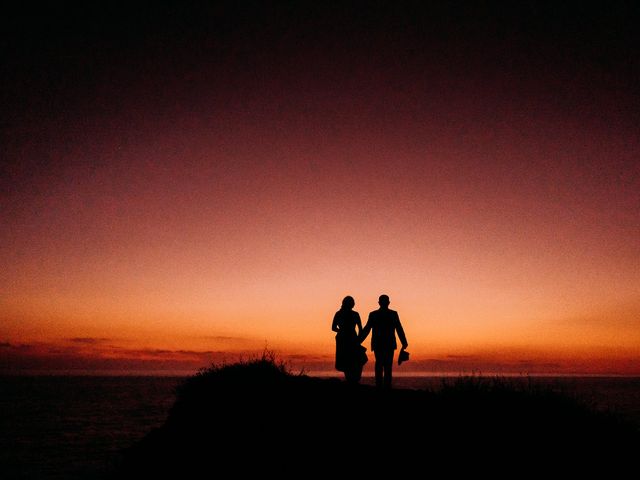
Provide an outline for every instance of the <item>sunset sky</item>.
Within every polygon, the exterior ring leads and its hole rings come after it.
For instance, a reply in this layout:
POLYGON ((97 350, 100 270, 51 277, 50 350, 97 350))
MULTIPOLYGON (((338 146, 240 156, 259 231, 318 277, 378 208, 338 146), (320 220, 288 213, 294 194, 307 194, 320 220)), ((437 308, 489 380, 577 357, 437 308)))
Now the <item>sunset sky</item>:
POLYGON ((215 361, 230 361, 272 350, 297 368, 333 371, 334 340, 330 323, 344 296, 351 294, 364 321, 382 293, 388 294, 406 330, 412 360, 396 370, 440 372, 583 373, 640 375, 640 69, 638 33, 639 7, 528 2, 518 7, 481 2, 482 7, 418 7, 423 2, 355 2, 327 8, 304 3, 221 2, 188 10, 164 6, 148 10, 92 4, 79 11, 57 2, 47 10, 26 9, 2 18, 3 39, 0 204, 0 373, 43 372, 189 372, 215 361))

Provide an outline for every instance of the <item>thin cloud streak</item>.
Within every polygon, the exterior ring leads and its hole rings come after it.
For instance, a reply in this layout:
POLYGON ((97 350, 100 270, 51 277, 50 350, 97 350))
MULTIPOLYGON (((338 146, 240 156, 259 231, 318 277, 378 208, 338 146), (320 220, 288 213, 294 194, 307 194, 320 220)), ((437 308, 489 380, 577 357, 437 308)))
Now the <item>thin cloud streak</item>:
POLYGON ((73 343, 90 344, 98 344, 110 341, 111 340, 107 338, 93 337, 72 337, 74 338, 69 338, 68 340, 73 343))
POLYGON ((256 342, 256 340, 245 336, 218 335, 212 335, 208 336, 197 337, 201 340, 225 343, 243 344, 247 343, 256 342))

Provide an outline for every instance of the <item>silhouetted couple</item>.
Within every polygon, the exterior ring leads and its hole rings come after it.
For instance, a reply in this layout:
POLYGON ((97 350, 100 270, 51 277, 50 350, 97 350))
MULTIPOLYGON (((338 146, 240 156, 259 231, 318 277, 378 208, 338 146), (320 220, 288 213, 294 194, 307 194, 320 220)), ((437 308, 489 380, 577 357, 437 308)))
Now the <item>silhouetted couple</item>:
POLYGON ((332 330, 336 332, 336 356, 335 369, 344 372, 346 381, 350 383, 356 383, 360 380, 363 366, 366 362, 366 348, 360 345, 372 331, 371 347, 375 357, 375 372, 376 386, 390 388, 392 383, 392 370, 395 350, 397 349, 396 332, 401 343, 403 351, 409 346, 397 312, 389 308, 390 301, 388 295, 381 295, 378 302, 380 308, 370 313, 366 324, 363 329, 359 313, 353 310, 355 303, 353 297, 348 296, 343 299, 341 309, 335 314, 332 325, 332 330))

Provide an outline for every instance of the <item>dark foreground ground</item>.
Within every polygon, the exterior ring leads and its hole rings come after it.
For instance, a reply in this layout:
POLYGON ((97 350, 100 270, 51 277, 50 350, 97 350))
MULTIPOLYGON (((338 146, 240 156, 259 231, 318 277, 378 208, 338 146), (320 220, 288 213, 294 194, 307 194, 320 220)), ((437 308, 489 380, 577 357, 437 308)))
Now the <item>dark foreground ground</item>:
POLYGON ((535 472, 605 472, 610 476, 634 466, 634 459, 640 445, 637 428, 612 415, 594 411, 572 399, 547 390, 513 385, 504 380, 461 379, 437 392, 399 389, 380 391, 370 386, 350 386, 339 380, 313 378, 303 375, 292 375, 270 358, 208 369, 187 380, 179 389, 176 402, 163 426, 150 432, 143 440, 125 452, 123 463, 116 468, 116 478, 147 478, 170 475, 180 478, 240 478, 259 475, 312 478, 322 475, 341 477, 345 475, 401 476, 430 476, 443 470, 449 474, 477 471, 522 475, 535 472))

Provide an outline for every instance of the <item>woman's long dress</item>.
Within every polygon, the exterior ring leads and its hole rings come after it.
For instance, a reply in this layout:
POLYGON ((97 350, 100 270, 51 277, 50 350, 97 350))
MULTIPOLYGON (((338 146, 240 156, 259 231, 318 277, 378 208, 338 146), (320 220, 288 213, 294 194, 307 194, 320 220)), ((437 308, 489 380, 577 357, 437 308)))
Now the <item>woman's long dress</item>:
POLYGON ((350 310, 347 311, 341 310, 336 313, 334 318, 334 322, 338 327, 338 332, 336 336, 336 349, 335 368, 355 380, 359 380, 364 362, 363 348, 360 344, 356 330, 356 325, 358 325, 360 320, 358 312, 350 310))

